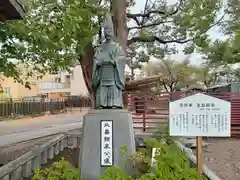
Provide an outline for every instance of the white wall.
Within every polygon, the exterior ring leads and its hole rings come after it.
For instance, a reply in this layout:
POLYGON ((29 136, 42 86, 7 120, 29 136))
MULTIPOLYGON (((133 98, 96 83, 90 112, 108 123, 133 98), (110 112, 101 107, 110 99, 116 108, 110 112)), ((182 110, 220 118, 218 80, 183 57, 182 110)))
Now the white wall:
POLYGON ((78 65, 74 68, 73 69, 73 77, 71 79, 71 95, 87 95, 88 93, 87 87, 86 87, 82 72, 82 69, 80 65, 78 65))

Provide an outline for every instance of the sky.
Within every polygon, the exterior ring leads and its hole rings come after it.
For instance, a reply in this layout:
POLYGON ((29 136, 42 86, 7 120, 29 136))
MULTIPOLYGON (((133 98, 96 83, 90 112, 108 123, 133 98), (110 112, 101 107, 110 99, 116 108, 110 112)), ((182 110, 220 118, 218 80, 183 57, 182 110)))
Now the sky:
MULTIPOLYGON (((215 27, 216 28, 213 28, 208 32, 210 36, 213 40, 218 39, 225 39, 226 37, 222 34, 220 33, 219 28, 215 27)), ((136 4, 131 10, 132 13, 140 13, 144 8, 146 0, 136 0, 136 4)), ((178 54, 172 55, 172 58, 176 60, 182 60, 186 57, 183 52, 184 45, 178 44, 176 44, 176 48, 177 47, 179 51, 178 54)), ((199 65, 203 62, 201 55, 199 53, 195 53, 191 55, 190 60, 192 64, 199 65)), ((174 4, 178 2, 178 0, 169 0, 167 1, 169 5, 174 4)))

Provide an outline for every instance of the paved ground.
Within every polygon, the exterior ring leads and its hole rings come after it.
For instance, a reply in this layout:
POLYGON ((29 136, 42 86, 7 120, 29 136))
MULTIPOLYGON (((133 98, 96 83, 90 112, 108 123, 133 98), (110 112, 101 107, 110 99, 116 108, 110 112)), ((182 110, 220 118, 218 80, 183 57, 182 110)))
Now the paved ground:
POLYGON ((45 136, 53 135, 62 132, 64 132, 78 128, 81 128, 82 126, 83 115, 87 112, 86 110, 81 112, 80 111, 76 111, 70 112, 66 114, 51 115, 42 117, 30 118, 18 120, 6 121, 1 121, 0 124, 0 147, 33 139, 39 138, 45 136))
MULTIPOLYGON (((52 138, 54 138, 54 134, 58 133, 58 132, 70 130, 82 127, 82 113, 76 112, 72 113, 64 114, 29 119, 9 121, 0 122, 0 165, 5 163, 18 157, 27 152, 36 145, 42 144, 52 138), (28 139, 37 138, 43 135, 52 135, 47 137, 31 140, 28 139), (27 142, 18 143, 20 140, 24 140, 27 142), (5 146, 13 143, 17 143, 10 146, 5 146)), ((223 180, 240 180, 240 139, 228 138, 211 138, 207 141, 208 145, 205 149, 204 156, 206 165, 211 169, 223 180)), ((140 126, 139 124, 134 126, 140 126)), ((137 134, 140 132, 136 132, 137 134)))
POLYGON ((222 180, 240 180, 240 138, 236 139, 237 138, 212 138, 208 140, 205 142, 209 143, 207 147, 203 149, 205 150, 204 155, 206 165, 208 165, 210 169, 212 169, 221 179, 222 180))
POLYGON ((76 129, 77 128, 81 128, 82 126, 82 122, 78 122, 76 123, 75 123, 59 125, 53 127, 30 130, 6 135, 0 136, 0 149, 2 146, 6 146, 8 145, 25 141, 51 135, 57 134, 63 132, 65 132, 76 129))
POLYGON ((72 123, 80 122, 82 121, 82 117, 85 113, 86 115, 87 110, 82 110, 81 112, 76 110, 75 111, 65 114, 51 115, 39 117, 27 118, 16 120, 14 120, 0 121, 0 136, 8 134, 12 134, 27 131, 37 130, 45 128, 55 127, 59 125, 71 124, 72 123))
POLYGON ((56 137, 56 135, 52 135, 54 136, 50 136, 42 138, 32 140, 20 143, 14 144, 9 146, 1 147, 0 150, 0 166, 1 166, 8 163, 8 162, 12 161, 26 153, 32 150, 35 146, 43 144, 48 141, 56 137))
MULTIPOLYGON (((43 144, 52 139, 56 137, 58 135, 52 135, 48 136, 31 140, 29 140, 24 142, 12 144, 7 146, 4 146, 0 147, 0 166, 1 166, 21 156, 35 148, 35 147, 43 144)), ((68 132, 70 133, 78 133, 82 130, 80 129, 75 129, 77 130, 72 130, 68 132)))
MULTIPOLYGON (((83 115, 87 112, 86 110, 81 112, 72 112, 65 114, 53 115, 41 117, 31 118, 18 120, 8 121, 1 121, 0 124, 0 147, 33 139, 39 138, 45 136, 53 135, 62 132, 66 132, 70 130, 73 130, 77 128, 81 128, 82 126, 83 115)), ((138 124, 134 124, 135 127, 140 125, 138 124)))
MULTIPOLYGON (((240 139, 228 138, 211 138, 205 142, 209 144, 204 149, 204 157, 206 165, 211 169, 223 180, 239 180, 240 178, 240 139)), ((53 135, 46 137, 32 140, 3 147, 0 148, 0 165, 5 164, 12 160, 13 160, 27 152, 31 150, 34 146, 42 144, 55 137, 55 135, 53 135)), ((80 130, 74 130, 73 132, 77 132, 80 130)))

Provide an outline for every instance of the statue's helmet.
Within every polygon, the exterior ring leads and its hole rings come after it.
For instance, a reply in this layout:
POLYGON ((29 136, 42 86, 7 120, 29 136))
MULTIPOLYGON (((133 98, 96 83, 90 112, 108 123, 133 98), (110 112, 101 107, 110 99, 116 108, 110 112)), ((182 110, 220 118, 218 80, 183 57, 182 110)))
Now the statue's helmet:
POLYGON ((110 37, 114 37, 114 31, 111 15, 109 14, 107 14, 103 25, 105 38, 110 37))

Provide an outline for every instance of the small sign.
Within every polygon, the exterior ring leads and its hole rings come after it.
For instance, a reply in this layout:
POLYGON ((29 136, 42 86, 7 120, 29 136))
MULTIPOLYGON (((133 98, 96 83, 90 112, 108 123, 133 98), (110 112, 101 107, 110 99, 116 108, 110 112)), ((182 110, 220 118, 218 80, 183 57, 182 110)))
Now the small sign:
POLYGON ((193 95, 177 100, 170 102, 169 109, 169 116, 170 136, 197 136, 220 137, 229 137, 231 134, 231 102, 227 101, 217 98, 200 93, 193 95))
POLYGON ((102 120, 101 123, 101 166, 113 166, 113 121, 111 120, 102 120))

